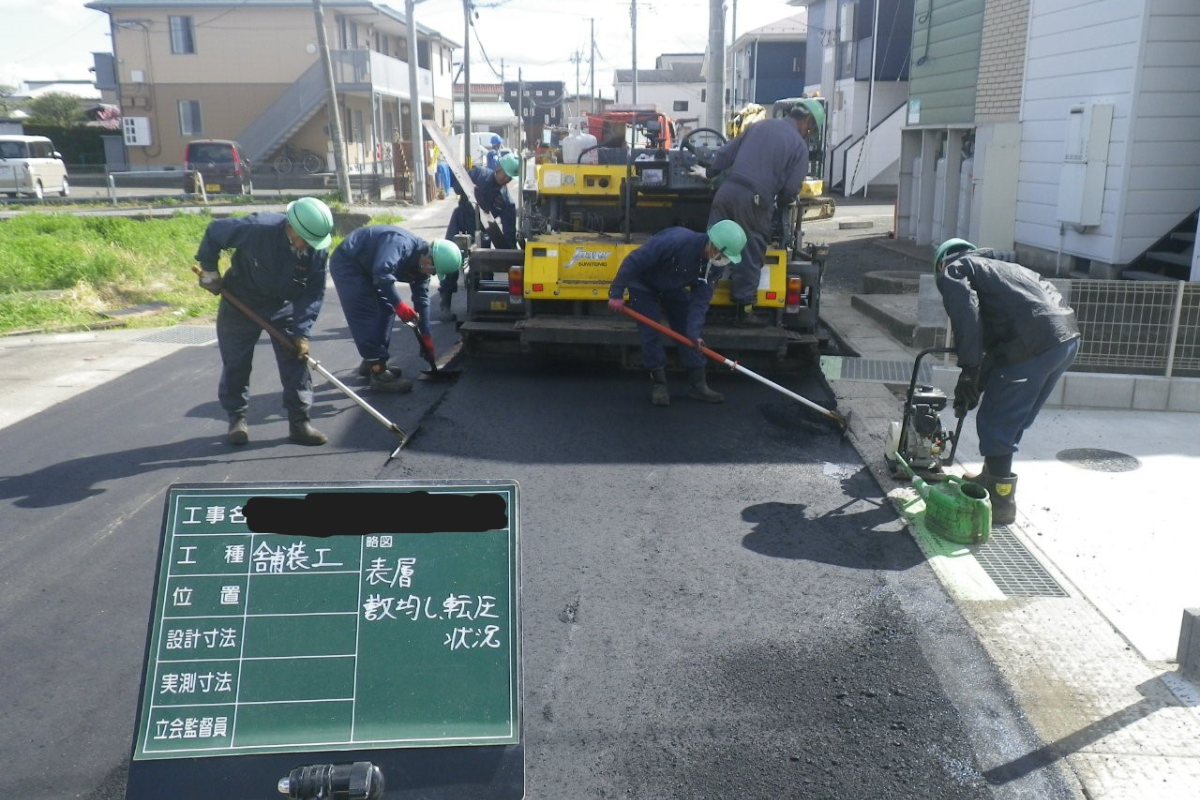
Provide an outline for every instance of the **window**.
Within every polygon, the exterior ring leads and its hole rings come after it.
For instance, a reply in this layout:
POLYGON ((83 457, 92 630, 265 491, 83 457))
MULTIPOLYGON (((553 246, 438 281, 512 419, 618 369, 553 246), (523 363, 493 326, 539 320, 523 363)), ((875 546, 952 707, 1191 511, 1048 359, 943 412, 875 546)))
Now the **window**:
POLYGON ((673 111, 678 112, 684 112, 688 111, 689 102, 685 100, 686 101, 673 101, 673 111))
POLYGON ((169 20, 170 46, 172 54, 190 54, 195 53, 192 19, 190 16, 184 16, 170 15, 169 20))
POLYGON ((189 100, 179 100, 178 105, 180 132, 184 136, 196 136, 204 134, 199 101, 189 100))

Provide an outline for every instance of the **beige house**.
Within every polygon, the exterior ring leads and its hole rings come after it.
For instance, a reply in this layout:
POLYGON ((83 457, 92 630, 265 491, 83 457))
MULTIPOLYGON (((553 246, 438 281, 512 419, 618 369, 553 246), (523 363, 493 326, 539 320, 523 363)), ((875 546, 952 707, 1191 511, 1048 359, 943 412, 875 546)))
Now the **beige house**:
MULTIPOLYGON (((123 116, 125 149, 129 170, 179 168, 186 140, 200 138, 236 139, 252 163, 264 164, 286 150, 316 152, 328 163, 332 153, 327 114, 328 84, 321 57, 312 0, 94 0, 86 6, 110 15, 113 46, 112 68, 96 72, 111 75, 115 91, 123 116)), ((350 169, 367 169, 409 136, 411 106, 407 20, 402 12, 368 0, 322 0, 323 18, 350 169)), ((457 44, 418 22, 416 70, 421 119, 433 119, 448 131, 453 121, 452 53, 457 44)))

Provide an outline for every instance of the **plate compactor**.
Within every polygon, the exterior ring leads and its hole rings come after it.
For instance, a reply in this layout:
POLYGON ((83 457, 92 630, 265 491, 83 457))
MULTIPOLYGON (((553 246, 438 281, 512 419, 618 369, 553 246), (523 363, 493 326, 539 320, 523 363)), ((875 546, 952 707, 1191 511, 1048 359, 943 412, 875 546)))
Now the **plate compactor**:
POLYGON ((916 357, 909 386, 906 394, 902 420, 889 423, 885 449, 885 461, 894 479, 905 479, 914 473, 928 480, 940 480, 943 475, 943 466, 952 463, 965 416, 959 416, 955 431, 951 433, 943 427, 941 413, 949 402, 945 392, 934 386, 918 384, 920 362, 927 354, 955 352, 953 348, 940 347, 922 350, 916 357))

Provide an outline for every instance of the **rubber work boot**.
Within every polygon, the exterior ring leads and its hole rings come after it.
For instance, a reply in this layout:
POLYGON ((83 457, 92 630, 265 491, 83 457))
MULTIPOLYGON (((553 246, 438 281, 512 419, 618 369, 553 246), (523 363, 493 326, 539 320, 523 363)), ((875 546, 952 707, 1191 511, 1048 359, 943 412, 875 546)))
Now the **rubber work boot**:
POLYGON ((439 321, 446 322, 452 321, 455 317, 451 307, 453 295, 450 293, 440 294, 439 313, 439 321))
POLYGON ((1015 522, 1016 514, 1016 504, 1015 499, 1017 476, 998 477, 985 473, 978 482, 987 489, 991 500, 993 525, 1007 525, 1015 522))
POLYGON ((310 446, 317 446, 325 444, 328 440, 326 435, 315 429, 308 418, 295 418, 290 421, 289 430, 289 439, 297 443, 310 446))
POLYGON ((653 383, 652 387, 651 400, 652 405, 659 406, 670 406, 670 397, 665 369, 660 368, 650 371, 650 376, 653 383))
POLYGON ((245 445, 249 441, 248 430, 248 426, 244 414, 231 414, 229 417, 229 426, 227 436, 227 440, 230 445, 239 446, 245 445))
POLYGON ((399 394, 410 392, 413 387, 412 382, 402 378, 400 370, 387 367, 384 361, 372 361, 370 365, 370 389, 374 391, 399 394))
POLYGON ((744 304, 737 307, 734 323, 735 327, 745 328, 764 327, 766 323, 757 317, 754 312, 754 308, 753 304, 744 304))
POLYGON ((701 367, 689 369, 688 374, 688 386, 686 393, 688 397, 708 403, 723 403, 723 395, 707 387, 705 369, 701 367))

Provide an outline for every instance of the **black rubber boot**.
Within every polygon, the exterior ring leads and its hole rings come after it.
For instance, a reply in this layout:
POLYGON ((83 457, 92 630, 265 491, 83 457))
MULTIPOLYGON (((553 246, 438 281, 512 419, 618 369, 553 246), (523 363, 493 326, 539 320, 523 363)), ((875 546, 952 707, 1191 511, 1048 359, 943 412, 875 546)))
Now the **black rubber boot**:
POLYGON ((688 397, 708 403, 723 403, 723 395, 709 388, 706 383, 706 373, 703 367, 688 369, 688 380, 689 384, 686 393, 688 397))
POLYGON ((241 446, 246 444, 249 440, 248 431, 248 426, 244 414, 230 414, 229 419, 229 426, 227 436, 228 443, 235 446, 241 446))
POLYGON ((451 307, 453 293, 439 293, 440 297, 439 306, 439 321, 446 322, 452 321, 455 317, 451 307))
POLYGON ((650 376, 653 383, 651 397, 651 403, 656 406, 670 406, 670 397, 665 368, 660 368, 650 371, 650 376))
POLYGON ((291 419, 289 427, 289 439, 297 443, 310 446, 317 446, 325 444, 328 440, 326 435, 314 428, 308 418, 296 417, 291 419))
POLYGON ((374 391, 397 394, 410 392, 414 386, 412 382, 402 378, 400 370, 387 367, 384 361, 369 361, 370 389, 374 391))
POLYGON ((988 474, 983 476, 979 483, 987 489, 991 500, 993 525, 1007 525, 1015 522, 1016 514, 1016 504, 1015 500, 1016 492, 1017 476, 998 477, 988 474))
POLYGON ((757 317, 755 313, 753 304, 744 304, 737 307, 734 323, 734 327, 746 328, 765 327, 766 323, 757 317))

